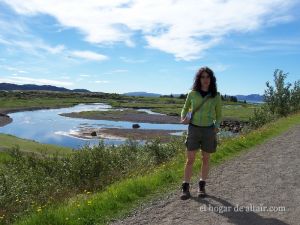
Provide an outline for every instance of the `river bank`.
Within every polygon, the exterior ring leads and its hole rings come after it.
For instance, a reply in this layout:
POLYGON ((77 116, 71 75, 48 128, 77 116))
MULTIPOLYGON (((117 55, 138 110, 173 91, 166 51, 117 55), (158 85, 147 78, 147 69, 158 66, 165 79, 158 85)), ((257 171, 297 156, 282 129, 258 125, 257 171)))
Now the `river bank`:
POLYGON ((42 107, 29 107, 11 108, 4 108, 0 109, 0 127, 2 127, 12 122, 13 120, 6 114, 13 113, 27 111, 32 111, 37 110, 48 109, 63 108, 67 106, 55 107, 48 107, 44 106, 42 107))
MULTIPOLYGON (((65 117, 84 119, 98 120, 128 122, 133 122, 126 128, 105 127, 101 126, 101 127, 78 125, 76 129, 70 128, 70 130, 59 130, 63 128, 58 128, 48 135, 57 134, 82 139, 89 140, 93 139, 93 141, 99 138, 120 140, 124 140, 130 138, 138 140, 147 140, 159 137, 162 142, 168 142, 175 135, 180 135, 187 128, 170 128, 169 130, 158 128, 147 128, 141 123, 164 124, 168 125, 171 124, 180 124, 180 117, 167 115, 160 113, 156 113, 148 109, 118 108, 105 108, 101 110, 89 108, 92 110, 90 111, 83 111, 79 109, 72 111, 72 109, 63 113, 57 112, 58 117, 55 121, 61 120, 65 117)), ((12 118, 4 113, 10 113, 26 111, 32 111, 44 109, 52 109, 65 108, 65 106, 48 107, 43 106, 39 107, 30 107, 8 108, 0 109, 0 127, 8 124, 12 122, 12 118)), ((240 133, 243 127, 247 126, 247 121, 240 121, 234 118, 224 118, 220 128, 224 131, 229 131, 233 133, 240 133)), ((50 117, 43 113, 43 117, 50 119, 50 117)), ((33 140, 35 137, 26 137, 33 140)), ((26 116, 27 120, 31 117, 26 116)), ((12 134, 18 136, 18 134, 12 134)))
POLYGON ((1 127, 5 126, 9 124, 13 121, 12 118, 11 119, 9 115, 6 114, 13 113, 27 111, 31 111, 45 109, 63 108, 66 106, 56 107, 47 107, 43 106, 45 107, 29 107, 11 108, 4 108, 0 109, 0 127, 1 127))
POLYGON ((165 143, 170 141, 173 136, 178 132, 182 133, 182 130, 171 130, 149 129, 136 129, 114 128, 102 128, 98 129, 94 128, 83 128, 76 132, 71 133, 70 136, 72 136, 80 138, 91 139, 97 137, 101 138, 120 139, 124 140, 130 138, 130 139, 139 140, 148 140, 158 138, 160 138, 161 142, 165 143))
POLYGON ((12 119, 7 115, 3 113, 0 113, 0 127, 4 126, 12 122, 12 119))
POLYGON ((74 118, 92 119, 95 120, 103 120, 124 121, 136 122, 147 123, 151 123, 172 124, 180 124, 180 117, 176 116, 172 116, 160 114, 150 114, 145 112, 139 111, 132 109, 127 109, 123 110, 119 110, 97 111, 76 112, 68 113, 63 113, 58 115, 74 118))

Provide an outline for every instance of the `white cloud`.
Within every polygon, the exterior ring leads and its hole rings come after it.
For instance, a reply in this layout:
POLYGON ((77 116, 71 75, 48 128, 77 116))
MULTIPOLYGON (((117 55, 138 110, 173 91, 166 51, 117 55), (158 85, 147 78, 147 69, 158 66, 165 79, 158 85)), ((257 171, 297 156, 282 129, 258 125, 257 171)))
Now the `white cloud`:
POLYGON ((78 76, 83 77, 90 77, 90 75, 86 74, 81 74, 78 76))
POLYGON ((19 70, 18 73, 24 73, 22 74, 27 73, 29 72, 23 70, 19 70))
MULTIPOLYGON (((42 50, 52 54, 56 54, 61 53, 64 49, 65 51, 65 47, 64 45, 60 45, 52 46, 47 44, 42 40, 38 38, 27 35, 22 32, 22 33, 15 34, 15 36, 0 37, 0 44, 1 44, 19 49, 25 50, 27 52, 31 53, 38 54, 38 52, 42 50)), ((1 29, 0 29, 0 33, 2 31, 2 33, 7 33, 1 29)))
MULTIPOLYGON (((292 20, 293 16, 286 12, 298 2, 295 0, 251 0, 247 1, 233 0, 222 1, 218 0, 163 0, 159 1, 147 0, 143 0, 85 1, 75 0, 71 1, 63 0, 59 1, 47 0, 40 1, 32 0, 23 1, 19 0, 5 0, 15 11, 21 14, 32 16, 42 13, 52 16, 64 27, 78 29, 84 36, 86 41, 97 44, 112 44, 118 42, 122 42, 131 47, 136 46, 132 38, 136 33, 141 34, 147 42, 147 47, 157 49, 174 55, 177 60, 191 60, 201 57, 206 50, 218 44, 226 35, 237 32, 245 32, 254 31, 261 28, 292 20)), ((86 56, 90 58, 101 58, 101 56, 86 56)))
POLYGON ((8 77, 0 78, 0 82, 8 83, 21 84, 29 84, 46 85, 65 86, 71 86, 74 84, 71 82, 66 82, 62 81, 45 79, 39 78, 25 77, 21 76, 17 76, 13 75, 14 76, 8 77))
POLYGON ((108 58, 108 57, 104 55, 90 51, 70 51, 70 55, 74 56, 75 57, 81 58, 89 60, 101 61, 109 59, 108 58))
POLYGON ((40 41, 38 43, 35 39, 35 41, 15 40, 10 41, 5 44, 8 45, 18 48, 21 48, 26 51, 30 53, 33 53, 38 54, 39 49, 40 50, 44 50, 49 53, 53 54, 57 54, 62 52, 65 48, 63 45, 51 46, 44 43, 40 41))
POLYGON ((213 71, 219 72, 223 72, 227 70, 230 66, 231 65, 220 64, 222 63, 216 63, 218 64, 213 64, 211 67, 215 70, 213 71))
POLYGON ((107 59, 107 57, 98 53, 90 51, 79 51, 67 49, 63 44, 55 45, 51 45, 47 44, 44 40, 38 37, 32 35, 30 30, 26 26, 20 22, 14 21, 2 21, 1 14, 0 15, 0 44, 7 46, 12 49, 23 52, 40 56, 43 56, 44 53, 55 54, 60 54, 64 53, 67 54, 72 55, 78 58, 92 60, 102 60, 107 59))
POLYGON ((105 80, 96 80, 95 83, 109 83, 109 81, 105 80))

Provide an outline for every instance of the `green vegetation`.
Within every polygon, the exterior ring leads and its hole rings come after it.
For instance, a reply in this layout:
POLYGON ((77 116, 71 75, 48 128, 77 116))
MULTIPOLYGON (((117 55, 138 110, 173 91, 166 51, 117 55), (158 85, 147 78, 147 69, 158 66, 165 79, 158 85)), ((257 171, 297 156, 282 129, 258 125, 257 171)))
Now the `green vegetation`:
MULTIPOLYGON (((223 105, 223 110, 222 110, 224 119, 225 118, 237 118, 240 120, 245 121, 249 120, 249 117, 253 115, 254 111, 255 108, 259 108, 259 106, 252 105, 248 104, 229 104, 227 105, 223 105)), ((86 118, 90 118, 97 119, 97 116, 121 116, 125 114, 146 114, 146 112, 134 110, 132 109, 125 109, 127 110, 119 111, 112 110, 102 111, 83 111, 75 114, 79 116, 79 117, 86 118)), ((182 108, 161 108, 161 105, 157 108, 157 105, 153 104, 152 105, 148 107, 154 112, 164 113, 164 114, 176 116, 180 115, 181 109, 182 108)))
POLYGON ((265 103, 259 108, 255 109, 253 115, 249 118, 250 126, 253 128, 257 128, 271 121, 273 121, 280 117, 290 115, 288 114, 294 113, 300 110, 300 80, 295 81, 292 89, 291 90, 292 83, 286 83, 285 80, 288 75, 281 70, 277 69, 274 73, 274 86, 270 85, 270 81, 266 82, 267 89, 265 89, 264 99, 265 103))
POLYGON ((54 107, 52 108, 61 107, 66 107, 75 105, 81 103, 92 103, 99 102, 99 98, 107 98, 110 96, 107 94, 100 94, 80 93, 58 92, 36 91, 26 91, 20 92, 16 91, 12 92, 5 92, 1 91, 0 94, 0 107, 1 105, 0 111, 4 109, 15 109, 35 107, 54 107))
POLYGON ((70 153, 73 151, 69 148, 55 145, 47 144, 42 144, 35 141, 19 138, 12 135, 4 134, 0 134, 0 151, 1 149, 3 150, 11 148, 16 146, 20 146, 20 150, 24 152, 37 152, 41 153, 45 152, 50 153, 54 153, 58 152, 62 154, 65 153, 70 153))
POLYGON ((226 118, 236 118, 243 121, 248 121, 249 119, 253 114, 255 109, 259 109, 260 105, 246 104, 228 104, 224 105, 223 103, 222 111, 223 117, 226 118))
MULTIPOLYGON (((146 171, 142 170, 138 166, 133 174, 128 173, 125 178, 108 186, 108 187, 95 193, 84 192, 65 201, 45 207, 37 205, 33 208, 37 211, 21 219, 15 223, 20 225, 24 224, 28 225, 39 224, 104 224, 113 218, 119 218, 127 213, 134 207, 140 203, 148 200, 175 187, 181 181, 183 172, 183 167, 185 159, 183 144, 182 140, 178 140, 178 142, 174 142, 172 148, 174 154, 167 155, 171 157, 165 158, 158 154, 165 154, 166 147, 157 143, 155 145, 151 144, 155 148, 149 148, 146 152, 151 152, 152 157, 154 164, 158 163, 158 165, 146 171), (159 156, 158 158, 164 159, 165 162, 155 160, 155 156, 159 156)), ((291 127, 300 123, 300 112, 287 117, 276 120, 246 134, 229 140, 225 140, 218 148, 217 152, 212 155, 211 161, 214 166, 247 150, 254 146, 263 142, 268 139, 277 135, 291 127)), ((199 168, 201 162, 197 161, 194 166, 194 170, 199 168)), ((121 174, 124 167, 118 167, 121 174)), ((113 151, 119 152, 118 147, 113 151)), ((125 162, 132 162, 132 158, 130 161, 125 160, 125 162)), ((143 157, 138 159, 143 161, 143 157)), ((146 159, 143 163, 147 163, 146 159)))
POLYGON ((3 163, 7 162, 13 158, 6 152, 4 152, 0 151, 0 165, 3 163))
MULTIPOLYGON (((49 224, 105 224, 113 218, 120 218, 140 203, 160 195, 173 188, 177 187, 182 178, 185 160, 184 134, 180 137, 173 137, 171 142, 164 144, 158 139, 148 141, 143 145, 130 139, 125 144, 118 146, 105 146, 103 142, 93 148, 86 146, 79 151, 55 147, 51 145, 44 145, 20 139, 7 135, 0 135, 0 223, 7 224, 14 222, 19 225, 49 224)), ((285 74, 276 70, 274 75, 276 88, 271 87, 268 82, 265 96, 267 103, 260 106, 235 102, 223 102, 223 116, 234 117, 246 120, 250 119, 250 123, 255 130, 244 130, 240 136, 232 138, 221 139, 216 153, 212 155, 211 161, 214 166, 245 151, 258 144, 285 131, 292 126, 300 124, 299 97, 299 82, 295 82, 294 88, 284 84, 285 74)), ((155 98, 131 97, 114 94, 92 93, 57 93, 29 92, 25 94, 0 92, 0 102, 5 102, 1 108, 11 108, 41 106, 39 103, 46 101, 45 106, 49 107, 64 106, 85 102, 104 102, 117 107, 148 108, 156 112, 165 113, 169 115, 180 115, 181 108, 184 102, 184 98, 165 97, 155 98)), ((194 170, 198 169, 201 161, 197 161, 194 165, 194 170)))
MULTIPOLYGON (((121 107, 138 109, 139 108, 147 108, 155 112, 161 113, 173 116, 180 116, 181 110, 185 100, 181 98, 161 97, 143 97, 127 96, 115 94, 101 93, 80 93, 58 92, 34 91, 12 92, 0 92, 0 112, 15 109, 23 109, 35 107, 54 108, 72 106, 81 103, 98 103, 100 102, 109 104, 116 109, 121 107)), ((238 102, 231 102, 227 100, 223 102, 224 108, 224 115, 243 120, 247 120, 253 112, 253 107, 260 107, 255 105, 238 102), (243 108, 235 108, 241 106, 243 108)))
POLYGON ((91 148, 86 146, 79 151, 74 149, 73 154, 37 154, 33 153, 27 154, 21 151, 16 147, 8 150, 10 159, 2 163, 2 167, 0 167, 0 193, 1 199, 0 204, 0 208, 5 216, 5 222, 8 223, 14 220, 21 215, 35 211, 39 206, 44 207, 49 204, 57 203, 65 199, 81 193, 86 189, 90 191, 99 191, 103 189, 108 185, 125 177, 135 176, 144 173, 169 160, 176 155, 182 148, 182 142, 174 141, 167 144, 161 144, 157 138, 155 141, 147 142, 143 145, 131 140, 120 146, 105 146, 102 140, 98 146, 91 148))
POLYGON ((78 114, 82 116, 88 116, 86 117, 101 115, 107 115, 111 116, 115 115, 119 116, 130 113, 141 114, 148 114, 145 112, 129 109, 125 109, 127 110, 117 111, 113 110, 101 111, 87 111, 79 112, 78 114))
POLYGON ((70 148, 55 145, 47 144, 42 144, 38 142, 32 140, 28 140, 16 137, 12 135, 4 134, 0 134, 0 164, 8 161, 12 159, 12 158, 7 151, 7 150, 12 148, 18 146, 21 151, 27 153, 35 152, 39 154, 47 153, 51 154, 56 153, 63 155, 61 154, 68 154, 72 153, 72 149, 70 148))

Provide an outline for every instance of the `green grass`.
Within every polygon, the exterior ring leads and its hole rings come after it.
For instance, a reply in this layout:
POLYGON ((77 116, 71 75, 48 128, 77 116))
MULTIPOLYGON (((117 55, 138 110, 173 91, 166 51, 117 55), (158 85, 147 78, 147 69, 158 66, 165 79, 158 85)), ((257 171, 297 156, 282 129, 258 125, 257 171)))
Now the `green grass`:
MULTIPOLYGON (((66 153, 71 153, 72 149, 71 148, 63 147, 55 145, 47 144, 42 144, 35 141, 19 138, 12 135, 4 134, 0 134, 0 149, 4 150, 13 147, 17 145, 19 146, 21 151, 28 152, 38 152, 53 153, 57 152, 61 154, 66 153)), ((1 160, 1 155, 0 158, 1 160)))
POLYGON ((117 115, 119 116, 130 113, 141 114, 148 114, 145 112, 129 109, 125 109, 127 110, 119 111, 110 110, 104 111, 83 111, 78 113, 78 115, 85 116, 90 116, 105 115, 109 115, 107 116, 113 115, 117 115))
POLYGON ((9 162, 7 161, 11 160, 11 158, 9 154, 5 152, 0 151, 0 164, 2 163, 9 162))
MULTIPOLYGON (((253 115, 254 109, 260 107, 249 104, 230 104, 224 103, 222 110, 224 118, 232 118, 247 121, 249 117, 253 115)), ((166 114, 167 115, 180 116, 183 104, 183 103, 179 105, 175 104, 169 105, 157 103, 127 103, 129 104, 122 103, 120 107, 146 108, 150 109, 154 112, 166 114)), ((121 116, 128 113, 145 114, 147 112, 138 111, 131 109, 125 109, 127 110, 119 111, 112 110, 102 111, 84 111, 75 114, 84 118, 91 118, 99 116, 111 116, 115 115, 117 116, 121 116)))
MULTIPOLYGON (((68 107, 81 103, 98 103, 100 102, 109 104, 115 108, 123 107, 134 108, 147 108, 155 112, 176 116, 180 116, 185 99, 180 98, 160 97, 141 97, 127 96, 104 93, 73 93, 57 92, 35 91, 24 91, 22 92, 12 92, 4 93, 0 92, 0 111, 3 110, 24 109, 32 107, 47 107, 51 108, 68 107)), ((241 102, 231 102, 223 101, 224 116, 228 116, 243 120, 247 120, 253 112, 254 105, 241 102), (238 108, 235 106, 242 106, 238 108)))
MULTIPOLYGON (((143 175, 137 176, 133 176, 111 185, 104 191, 91 194, 82 194, 68 200, 57 205, 50 206, 49 208, 37 208, 37 212, 15 223, 19 225, 48 224, 56 225, 65 224, 104 224, 113 218, 120 218, 128 213, 132 209, 140 203, 145 202, 168 191, 171 188, 177 187, 183 177, 184 161, 185 161, 184 148, 182 148, 182 153, 168 163, 163 164, 143 175)), ((249 132, 248 134, 225 141, 219 146, 217 152, 212 155, 211 161, 213 166, 217 165, 248 150, 252 147, 262 143, 268 139, 276 136, 297 124, 300 124, 300 112, 285 118, 281 118, 274 122, 265 125, 257 130, 249 132)), ((201 164, 197 160, 194 169, 194 174, 201 164)))
POLYGON ((248 105, 239 105, 225 104, 224 106, 223 104, 222 111, 223 117, 230 118, 237 118, 241 120, 246 121, 253 115, 254 111, 254 109, 259 107, 260 106, 248 105))
POLYGON ((17 99, 13 98, 7 99, 0 99, 0 102, 1 108, 6 109, 17 109, 21 108, 38 107, 54 107, 52 108, 61 107, 66 107, 73 106, 80 103, 92 103, 99 102, 99 99, 85 98, 66 98, 62 99, 56 98, 50 98, 52 97, 46 98, 34 98, 29 101, 25 99, 17 99))

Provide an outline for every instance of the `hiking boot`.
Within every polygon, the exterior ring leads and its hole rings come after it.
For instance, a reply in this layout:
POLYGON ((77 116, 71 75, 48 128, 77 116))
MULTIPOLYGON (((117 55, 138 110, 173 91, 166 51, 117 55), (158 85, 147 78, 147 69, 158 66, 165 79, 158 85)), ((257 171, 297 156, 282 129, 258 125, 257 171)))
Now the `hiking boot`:
POLYGON ((190 198, 189 183, 183 182, 182 185, 182 193, 181 198, 182 200, 186 200, 186 199, 190 198))
POLYGON ((204 180, 200 180, 199 183, 198 193, 198 197, 205 197, 206 196, 205 187, 206 182, 204 180))

